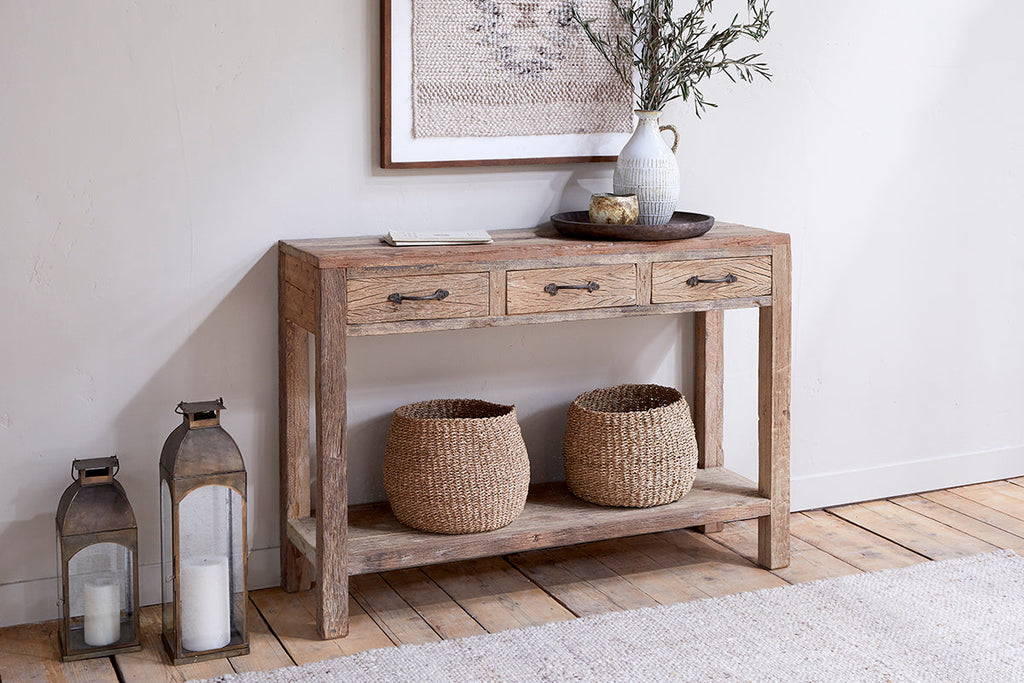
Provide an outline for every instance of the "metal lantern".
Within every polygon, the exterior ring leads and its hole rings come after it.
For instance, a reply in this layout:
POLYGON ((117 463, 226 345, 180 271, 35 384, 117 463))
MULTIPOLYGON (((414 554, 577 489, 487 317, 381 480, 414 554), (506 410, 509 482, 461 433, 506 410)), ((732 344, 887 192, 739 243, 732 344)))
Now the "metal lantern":
POLYGON ((121 484, 114 479, 119 467, 117 457, 74 460, 72 467, 74 482, 62 494, 56 516, 56 525, 60 566, 60 620, 59 637, 62 660, 69 661, 140 650, 138 603, 137 527, 134 513, 121 484))
POLYGON ((183 421, 167 438, 161 454, 161 523, 163 630, 163 641, 175 664, 247 654, 249 650, 246 620, 247 543, 246 538, 246 474, 241 454, 235 442, 220 425, 220 412, 225 409, 223 398, 215 401, 180 403, 175 411, 183 416, 183 421))

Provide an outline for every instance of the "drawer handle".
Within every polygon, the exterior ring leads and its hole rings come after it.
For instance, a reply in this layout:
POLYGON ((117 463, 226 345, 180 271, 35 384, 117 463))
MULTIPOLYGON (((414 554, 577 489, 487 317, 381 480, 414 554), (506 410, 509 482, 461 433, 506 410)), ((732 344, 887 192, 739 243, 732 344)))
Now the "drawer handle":
POLYGON ((738 277, 731 273, 722 278, 701 278, 698 276, 693 276, 685 281, 690 287, 695 287, 700 284, 707 284, 734 283, 738 281, 738 277))
POLYGON ((437 289, 432 295, 424 296, 410 296, 399 293, 393 293, 388 296, 387 300, 394 303, 399 304, 406 300, 412 301, 441 300, 449 296, 450 292, 444 289, 437 289))
POLYGON ((600 285, 594 281, 590 281, 585 285, 558 285, 554 283, 550 283, 544 287, 544 291, 553 296, 557 294, 560 289, 588 290, 588 292, 593 292, 600 289, 600 285))

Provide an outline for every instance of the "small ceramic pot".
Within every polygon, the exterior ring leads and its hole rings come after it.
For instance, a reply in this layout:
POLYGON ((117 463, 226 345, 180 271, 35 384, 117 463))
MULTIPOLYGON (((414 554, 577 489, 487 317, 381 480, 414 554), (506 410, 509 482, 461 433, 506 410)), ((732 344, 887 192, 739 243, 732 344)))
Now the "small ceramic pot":
POLYGON ((589 210, 590 223, 601 224, 635 225, 638 219, 639 211, 639 202, 636 194, 615 194, 601 193, 592 195, 589 210))

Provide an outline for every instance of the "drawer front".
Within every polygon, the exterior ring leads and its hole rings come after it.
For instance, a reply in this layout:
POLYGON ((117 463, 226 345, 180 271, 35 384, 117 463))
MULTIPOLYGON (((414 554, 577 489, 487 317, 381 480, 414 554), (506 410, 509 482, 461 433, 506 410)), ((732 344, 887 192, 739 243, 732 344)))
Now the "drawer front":
POLYGON ((635 264, 604 265, 511 271, 507 271, 507 314, 519 314, 628 306, 637 305, 637 273, 635 264))
POLYGON ((771 295, 771 256, 759 257, 729 258, 654 263, 652 269, 652 303, 670 303, 719 299, 747 298, 771 295))
POLYGON ((363 277, 350 279, 347 284, 347 323, 360 324, 414 320, 463 318, 488 316, 489 310, 489 276, 486 272, 474 273, 387 277, 363 277), (440 297, 431 299, 411 300, 404 297, 440 297), (439 289, 448 293, 442 297, 438 293, 439 289))

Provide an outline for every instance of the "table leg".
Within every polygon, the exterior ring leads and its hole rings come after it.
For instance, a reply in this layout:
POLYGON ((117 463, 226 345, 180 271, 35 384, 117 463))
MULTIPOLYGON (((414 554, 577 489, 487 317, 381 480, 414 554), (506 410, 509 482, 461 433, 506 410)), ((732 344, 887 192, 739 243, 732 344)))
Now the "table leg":
POLYGON ((325 639, 340 637, 348 634, 347 509, 346 437, 347 433, 346 396, 346 360, 345 327, 346 287, 344 271, 339 269, 320 269, 316 310, 318 330, 316 348, 316 411, 318 482, 316 586, 317 590, 317 623, 319 635, 325 639))
POLYGON ((288 538, 289 520, 310 516, 309 385, 309 351, 307 331, 281 316, 279 323, 279 352, 280 478, 281 568, 282 586, 288 593, 308 589, 312 580, 312 566, 288 538))
MULTIPOLYGON (((724 374, 724 310, 719 310, 696 312, 695 327, 695 381, 693 414, 698 446, 698 468, 724 467, 724 456, 722 445, 724 402, 723 388, 724 374)), ((721 531, 723 527, 721 521, 697 527, 700 532, 709 533, 721 531)))
POLYGON ((772 306, 759 309, 759 322, 758 407, 759 474, 758 485, 760 494, 771 499, 770 515, 759 518, 758 564, 764 568, 775 569, 788 566, 790 559, 789 531, 790 481, 789 453, 790 449, 791 350, 791 255, 789 243, 772 247, 772 306))

